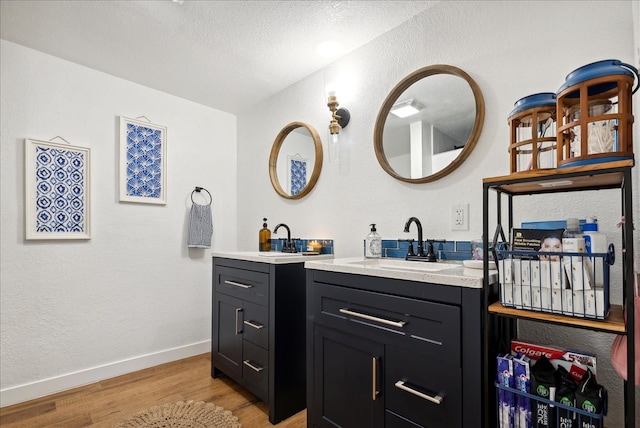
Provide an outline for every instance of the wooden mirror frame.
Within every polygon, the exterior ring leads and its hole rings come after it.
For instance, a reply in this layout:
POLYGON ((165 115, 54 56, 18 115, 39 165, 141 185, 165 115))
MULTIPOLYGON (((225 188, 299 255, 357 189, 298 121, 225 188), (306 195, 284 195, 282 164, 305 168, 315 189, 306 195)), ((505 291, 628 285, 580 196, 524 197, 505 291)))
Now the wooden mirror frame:
POLYGON ((272 185, 277 193, 282 197, 288 199, 299 199, 307 195, 314 187, 319 177, 323 162, 323 152, 321 140, 319 135, 315 129, 307 123, 297 121, 288 124, 280 131, 275 140, 271 150, 269 161, 269 174, 272 185), (314 142, 315 153, 315 157, 313 170, 309 180, 304 188, 300 192, 295 195, 290 195, 285 192, 280 184, 277 174, 277 163, 280 150, 287 136, 294 130, 301 127, 305 127, 309 132, 314 142))
POLYGON ((374 148, 377 159, 382 168, 391 176, 402 181, 412 183, 424 183, 437 180, 449 174, 461 165, 471 152, 476 144, 483 127, 485 112, 484 100, 480 89, 476 82, 464 71, 454 66, 439 64, 423 67, 408 75, 395 86, 382 104, 375 123, 374 134, 374 148), (472 131, 462 151, 448 166, 437 172, 428 176, 419 178, 410 178, 402 176, 395 172, 389 163, 384 153, 383 140, 384 126, 391 109, 401 95, 414 83, 429 76, 438 74, 448 74, 457 76, 465 80, 470 86, 475 98, 476 116, 472 131))

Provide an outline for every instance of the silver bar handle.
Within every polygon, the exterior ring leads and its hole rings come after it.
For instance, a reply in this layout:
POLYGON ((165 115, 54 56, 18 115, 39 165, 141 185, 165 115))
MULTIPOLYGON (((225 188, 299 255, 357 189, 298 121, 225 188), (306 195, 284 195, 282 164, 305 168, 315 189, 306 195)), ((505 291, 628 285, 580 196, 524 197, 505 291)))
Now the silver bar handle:
POLYGON ((374 402, 379 394, 377 387, 378 382, 377 381, 377 371, 378 373, 377 364, 377 358, 373 356, 372 361, 372 399, 374 402))
POLYGON ((238 282, 228 280, 224 280, 225 284, 231 285, 246 289, 253 288, 253 285, 240 283, 238 282))
POLYGON ((395 383, 396 387, 404 391, 408 392, 421 398, 429 401, 439 405, 443 402, 443 397, 439 395, 431 396, 418 391, 409 387, 405 385, 405 382, 400 380, 395 383))
POLYGON ((263 367, 259 367, 253 364, 252 363, 250 360, 244 360, 243 363, 244 364, 252 369, 257 372, 259 372, 263 370, 264 369, 263 367))
POLYGON ((338 312, 345 314, 364 319, 377 322, 384 324, 402 328, 406 325, 406 321, 393 321, 361 313, 352 311, 346 308, 341 308, 338 312))
POLYGON ((250 320, 244 320, 243 323, 252 327, 256 329, 260 329, 264 328, 264 325, 255 323, 250 320))
POLYGON ((242 313, 242 308, 236 308, 235 311, 235 335, 238 335, 242 333, 242 331, 243 330, 239 329, 238 325, 239 315, 241 311, 242 313))

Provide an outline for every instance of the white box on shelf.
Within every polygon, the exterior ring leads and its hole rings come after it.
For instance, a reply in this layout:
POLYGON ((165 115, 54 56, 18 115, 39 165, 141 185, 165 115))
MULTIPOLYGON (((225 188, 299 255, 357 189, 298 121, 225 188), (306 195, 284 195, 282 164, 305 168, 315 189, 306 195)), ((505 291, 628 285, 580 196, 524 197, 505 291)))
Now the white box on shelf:
POLYGON ((509 306, 511 307, 515 305, 513 297, 514 291, 514 287, 512 283, 507 283, 501 282, 500 287, 500 302, 505 306, 509 306))
POLYGON ((565 288, 565 276, 561 261, 555 261, 547 260, 540 262, 540 283, 542 287, 547 287, 557 289, 561 289, 565 288))
POLYGON ((501 285, 509 285, 513 284, 513 280, 512 259, 510 258, 506 258, 498 261, 498 265, 499 269, 499 280, 501 285))
POLYGON ((600 288, 595 289, 585 290, 567 290, 571 292, 571 298, 567 308, 567 314, 572 315, 593 317, 602 318, 606 317, 607 313, 607 307, 605 307, 605 296, 604 289, 600 288))
POLYGON ((531 287, 527 286, 515 286, 513 292, 513 299, 514 303, 517 308, 532 309, 531 292, 531 287))
POLYGON ((516 285, 531 286, 538 287, 541 285, 540 280, 540 262, 539 260, 512 258, 513 277, 516 285))
POLYGON ((587 257, 582 257, 580 261, 571 260, 578 258, 576 257, 567 258, 564 262, 564 267, 571 289, 576 290, 584 290, 591 289, 593 284, 593 277, 592 279, 593 272, 592 265, 587 257))
POLYGON ((563 304, 566 299, 565 290, 554 289, 542 287, 542 288, 533 289, 532 304, 533 309, 545 312, 563 313, 563 304))

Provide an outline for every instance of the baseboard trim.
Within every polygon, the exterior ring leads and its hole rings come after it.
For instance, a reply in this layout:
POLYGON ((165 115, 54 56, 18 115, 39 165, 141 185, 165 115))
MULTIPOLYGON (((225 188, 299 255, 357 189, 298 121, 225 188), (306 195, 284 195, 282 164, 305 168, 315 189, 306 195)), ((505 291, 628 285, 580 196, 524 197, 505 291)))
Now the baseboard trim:
POLYGON ((211 351, 211 340, 201 342, 139 356, 128 359, 67 374, 0 390, 0 407, 4 407, 89 384, 177 360, 205 353, 211 351))

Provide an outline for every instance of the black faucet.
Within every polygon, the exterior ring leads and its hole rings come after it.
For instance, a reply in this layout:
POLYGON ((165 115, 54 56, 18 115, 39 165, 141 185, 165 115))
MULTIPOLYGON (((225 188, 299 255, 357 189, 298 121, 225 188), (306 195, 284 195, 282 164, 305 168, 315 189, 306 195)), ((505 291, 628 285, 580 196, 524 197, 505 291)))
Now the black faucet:
POLYGON ((279 223, 274 229, 274 234, 277 233, 277 232, 280 227, 284 227, 286 229, 287 233, 287 237, 283 244, 282 252, 287 253, 295 253, 297 252, 296 247, 294 243, 291 239, 291 236, 290 229, 286 224, 282 223, 279 223))
POLYGON ((444 240, 427 239, 428 247, 428 251, 426 255, 424 251, 423 230, 420 221, 415 217, 410 217, 407 221, 404 228, 404 232, 408 234, 411 223, 415 223, 418 230, 418 238, 417 253, 413 254, 413 249, 412 240, 405 240, 409 241, 408 252, 404 260, 424 261, 429 262, 438 262, 434 252, 433 245, 434 242, 447 242, 444 240))
MULTIPOLYGON (((423 231, 422 226, 419 220, 415 217, 410 217, 407 221, 404 228, 404 232, 407 233, 409 232, 409 229, 412 222, 415 223, 418 229, 418 235, 417 254, 413 255, 407 254, 406 261, 413 257, 417 258, 418 257, 425 257, 424 251, 423 240, 423 231)), ((412 243, 410 244, 410 247, 412 251, 412 243)))

